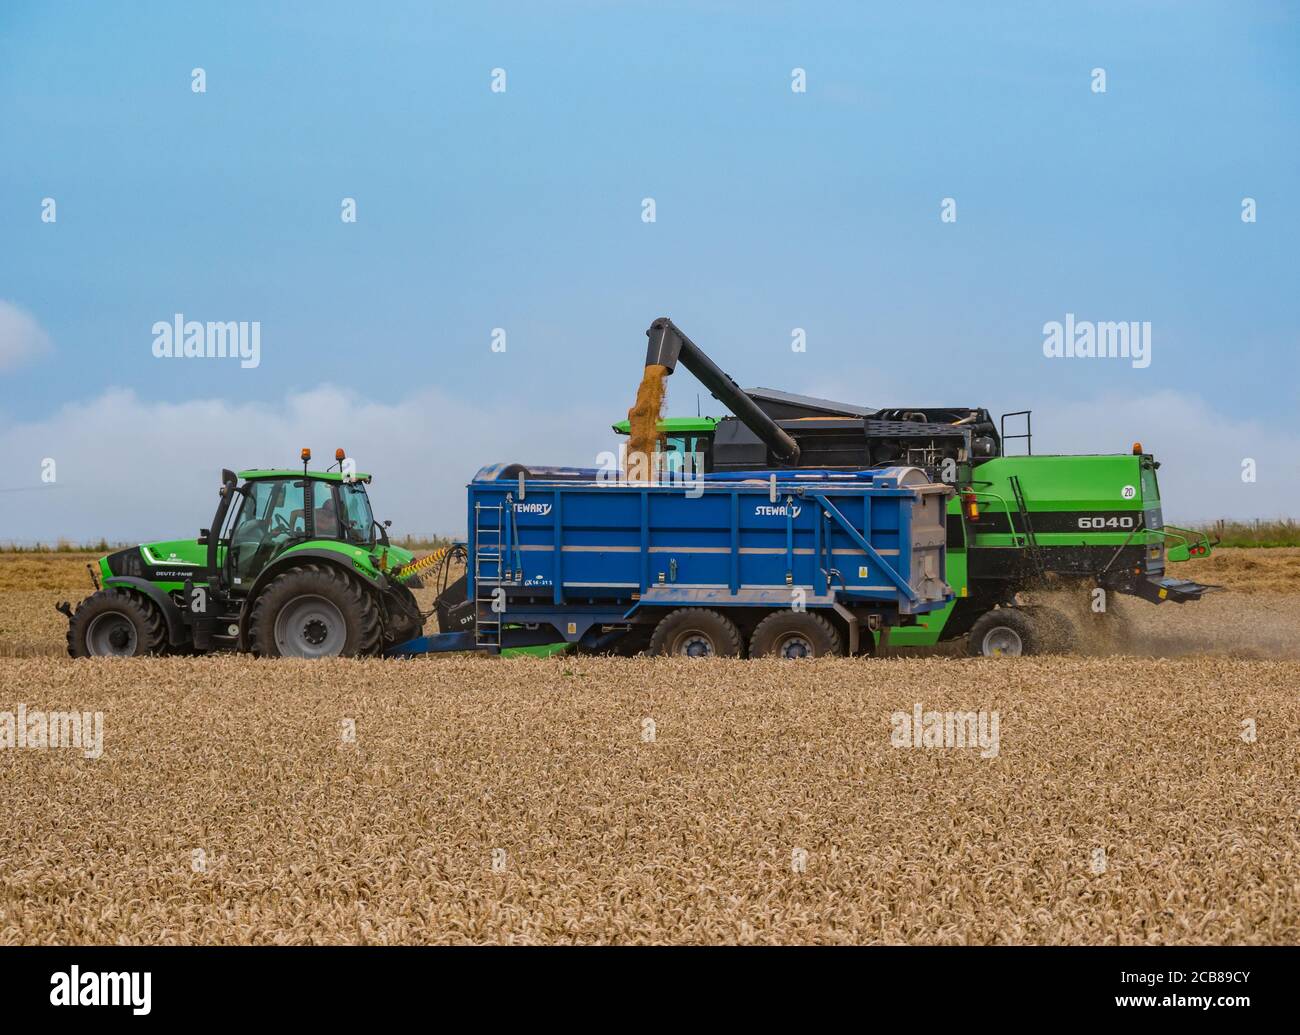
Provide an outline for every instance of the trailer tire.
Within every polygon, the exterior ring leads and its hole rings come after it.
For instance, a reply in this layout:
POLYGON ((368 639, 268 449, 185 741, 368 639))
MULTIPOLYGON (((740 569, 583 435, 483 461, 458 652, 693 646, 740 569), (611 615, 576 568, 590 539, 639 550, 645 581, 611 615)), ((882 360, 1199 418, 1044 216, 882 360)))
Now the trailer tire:
POLYGON ((843 650, 839 632, 824 618, 814 613, 783 610, 768 614, 756 627, 750 642, 750 658, 769 656, 788 659, 810 657, 814 658, 842 654, 843 650))
POLYGON ((651 638, 648 653, 653 656, 722 657, 740 657, 743 650, 742 638, 737 626, 724 615, 714 610, 701 608, 683 608, 671 612, 658 623, 651 638))
POLYGON ((1048 636, 1043 623, 1037 621, 1024 610, 1013 607, 1003 607, 989 611, 976 620, 969 633, 968 650, 970 655, 978 657, 1019 656, 1043 653, 1047 643, 1048 636))
POLYGON ((379 610, 373 595, 351 577, 331 564, 305 564, 274 577, 255 600, 249 623, 254 654, 264 657, 298 657, 311 658, 335 656, 353 657, 375 654, 379 650, 382 631, 379 610))
POLYGON ((127 657, 161 653, 167 643, 167 629, 160 609, 142 595, 122 588, 110 587, 101 590, 84 599, 71 618, 66 636, 68 653, 73 658, 104 656, 127 657))

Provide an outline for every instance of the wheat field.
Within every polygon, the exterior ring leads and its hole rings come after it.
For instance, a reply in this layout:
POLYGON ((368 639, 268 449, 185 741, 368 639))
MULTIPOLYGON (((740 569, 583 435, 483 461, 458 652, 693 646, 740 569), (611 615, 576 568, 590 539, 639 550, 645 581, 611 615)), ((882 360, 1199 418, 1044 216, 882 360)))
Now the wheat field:
POLYGON ((8 818, 0 832, 0 943, 1300 943, 1300 714, 1297 604, 1286 551, 1249 551, 1274 570, 1267 588, 1230 588, 1201 604, 1142 611, 1138 654, 978 660, 950 656, 804 662, 439 657, 408 661, 261 661, 244 657, 72 661, 60 656, 63 619, 49 605, 86 580, 80 559, 0 558, 0 710, 102 712, 102 756, 71 748, 0 750, 8 818), (997 713, 996 738, 972 747, 919 747, 897 729, 916 710, 997 713), (1226 622, 1247 607, 1263 608, 1249 621, 1226 622))

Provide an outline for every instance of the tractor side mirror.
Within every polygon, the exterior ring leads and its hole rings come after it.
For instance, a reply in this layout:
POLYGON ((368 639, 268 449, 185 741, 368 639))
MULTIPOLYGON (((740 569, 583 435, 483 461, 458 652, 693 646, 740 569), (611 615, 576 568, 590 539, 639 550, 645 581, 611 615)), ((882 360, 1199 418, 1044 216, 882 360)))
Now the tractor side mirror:
POLYGON ((205 546, 208 544, 210 535, 210 529, 205 528, 200 530, 197 542, 198 545, 205 546))

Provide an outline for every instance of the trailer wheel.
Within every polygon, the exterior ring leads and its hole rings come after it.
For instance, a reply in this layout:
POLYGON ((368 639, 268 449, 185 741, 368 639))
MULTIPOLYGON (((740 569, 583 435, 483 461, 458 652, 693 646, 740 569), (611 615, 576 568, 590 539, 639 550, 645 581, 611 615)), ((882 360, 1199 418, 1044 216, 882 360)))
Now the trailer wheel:
POLYGON ((975 622, 969 633, 968 651, 971 655, 988 657, 1029 655, 1041 653, 1045 646, 1045 630, 1029 614, 1018 608, 997 608, 986 613, 975 622))
POLYGON ((772 656, 785 659, 812 658, 843 654, 842 646, 838 631, 821 616, 813 613, 785 610, 770 613, 756 627, 750 642, 750 657, 772 656))
POLYGON ((130 657, 161 652, 167 641, 165 624, 162 614, 155 605, 139 594, 120 588, 105 588, 86 598, 78 607, 69 624, 67 635, 68 654, 74 658, 104 656, 130 657))
POLYGON ((381 625, 378 609, 372 595, 351 578, 332 565, 308 564, 276 576, 257 598, 249 621, 254 651, 258 656, 316 658, 335 656, 362 656, 376 653, 380 647, 381 625))
POLYGON ((658 623, 651 638, 648 653, 653 656, 670 655, 692 657, 739 657, 742 652, 742 642, 739 630, 731 620, 717 611, 699 608, 683 608, 671 612, 658 623))

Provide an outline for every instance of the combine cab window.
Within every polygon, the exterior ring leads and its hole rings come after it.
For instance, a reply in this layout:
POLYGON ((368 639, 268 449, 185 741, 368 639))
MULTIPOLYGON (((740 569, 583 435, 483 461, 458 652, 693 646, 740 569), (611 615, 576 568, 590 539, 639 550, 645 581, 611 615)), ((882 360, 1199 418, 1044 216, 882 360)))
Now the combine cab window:
POLYGON ((689 455, 690 471, 697 473, 705 471, 705 457, 708 436, 689 434, 667 435, 662 446, 664 472, 676 473, 686 469, 689 455))
POLYGON ((1156 530, 1164 528, 1163 523, 1161 505, 1155 469, 1144 461, 1141 471, 1141 496, 1144 509, 1144 520, 1147 528, 1156 530))

